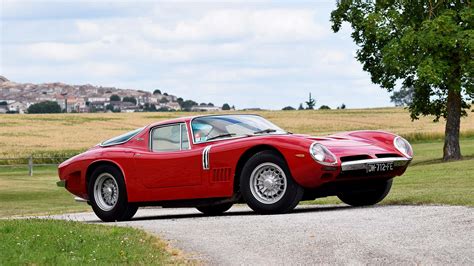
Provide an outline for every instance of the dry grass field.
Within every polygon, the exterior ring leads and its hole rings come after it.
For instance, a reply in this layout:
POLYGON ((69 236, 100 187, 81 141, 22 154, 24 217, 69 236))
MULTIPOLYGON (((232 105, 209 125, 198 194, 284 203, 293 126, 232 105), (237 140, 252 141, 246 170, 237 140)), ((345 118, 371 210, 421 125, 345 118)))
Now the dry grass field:
MULTIPOLYGON (((46 154, 68 152, 72 153, 86 149, 104 140, 150 123, 176 117, 198 115, 198 113, 187 113, 176 112, 172 113, 106 113, 84 114, 0 115, 0 157, 25 156, 32 154, 46 154)), ((325 135, 341 131, 366 129, 377 130, 385 130, 400 134, 411 140, 442 139, 444 132, 444 122, 434 123, 432 117, 426 117, 412 122, 409 116, 408 111, 402 108, 379 108, 375 109, 322 110, 306 111, 268 111, 254 112, 270 120, 281 127, 291 132, 315 135, 325 135)), ((470 116, 462 119, 461 131, 464 136, 474 136, 474 114, 470 112, 470 116)))

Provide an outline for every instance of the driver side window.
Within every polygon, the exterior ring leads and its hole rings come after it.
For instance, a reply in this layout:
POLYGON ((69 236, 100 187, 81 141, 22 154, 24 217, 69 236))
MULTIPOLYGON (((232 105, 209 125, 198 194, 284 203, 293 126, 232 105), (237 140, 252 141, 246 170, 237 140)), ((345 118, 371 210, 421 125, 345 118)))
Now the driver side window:
POLYGON ((182 123, 183 124, 177 124, 166 126, 154 128, 151 133, 151 147, 152 151, 157 152, 166 152, 173 151, 186 150, 190 149, 188 136, 187 132, 186 125, 182 123))

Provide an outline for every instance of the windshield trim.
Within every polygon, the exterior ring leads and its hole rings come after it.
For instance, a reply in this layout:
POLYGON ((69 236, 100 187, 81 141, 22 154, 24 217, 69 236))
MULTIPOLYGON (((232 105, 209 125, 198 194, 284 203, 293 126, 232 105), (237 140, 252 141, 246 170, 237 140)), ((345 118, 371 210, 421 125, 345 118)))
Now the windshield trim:
MULTIPOLYGON (((136 136, 142 132, 145 128, 146 127, 144 127, 136 129, 137 131, 138 132, 132 135, 127 139, 123 141, 119 142, 117 142, 109 144, 102 144, 110 140, 108 139, 104 141, 99 144, 100 147, 109 147, 111 146, 123 144, 129 141, 136 136)), ((111 139, 116 138, 114 137, 111 139)), ((126 134, 125 132, 124 134, 126 134)), ((119 136, 115 136, 117 137, 119 136)))
MULTIPOLYGON (((193 126, 192 125, 193 120, 205 117, 226 116, 256 116, 262 118, 266 120, 263 116, 256 114, 209 114, 211 115, 206 115, 198 116, 191 118, 189 122, 190 126, 191 137, 193 145, 197 145, 214 142, 218 141, 235 139, 242 138, 257 136, 265 136, 265 134, 249 135, 242 135, 224 138, 215 139, 207 141, 199 142, 195 142, 193 126)), ((285 135, 289 133, 287 132, 283 133, 271 133, 271 135, 285 135)))

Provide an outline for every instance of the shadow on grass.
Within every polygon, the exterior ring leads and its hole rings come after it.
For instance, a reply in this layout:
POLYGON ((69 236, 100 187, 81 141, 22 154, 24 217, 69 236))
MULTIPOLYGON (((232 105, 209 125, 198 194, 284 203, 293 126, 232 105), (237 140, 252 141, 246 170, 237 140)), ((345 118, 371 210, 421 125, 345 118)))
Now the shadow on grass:
POLYGON ((465 155, 467 156, 463 156, 462 160, 457 160, 443 161, 443 159, 441 158, 437 159, 427 160, 416 162, 411 163, 411 166, 414 166, 429 165, 443 163, 459 162, 463 161, 472 160, 474 159, 474 155, 465 155))

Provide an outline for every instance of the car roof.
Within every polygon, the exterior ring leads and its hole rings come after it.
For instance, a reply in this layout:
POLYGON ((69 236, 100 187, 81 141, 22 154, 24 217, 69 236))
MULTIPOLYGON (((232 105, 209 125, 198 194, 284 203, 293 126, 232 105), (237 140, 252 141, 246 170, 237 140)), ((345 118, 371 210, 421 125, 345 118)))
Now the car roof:
POLYGON ((246 115, 250 115, 259 116, 261 115, 253 114, 245 114, 239 113, 231 114, 225 113, 223 114, 209 114, 203 115, 189 116, 177 118, 170 119, 157 122, 151 124, 147 127, 153 127, 165 124, 181 123, 188 122, 196 118, 204 117, 219 116, 227 116, 246 115))

